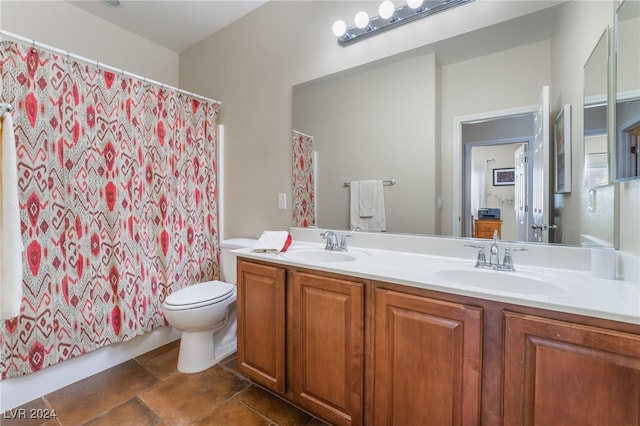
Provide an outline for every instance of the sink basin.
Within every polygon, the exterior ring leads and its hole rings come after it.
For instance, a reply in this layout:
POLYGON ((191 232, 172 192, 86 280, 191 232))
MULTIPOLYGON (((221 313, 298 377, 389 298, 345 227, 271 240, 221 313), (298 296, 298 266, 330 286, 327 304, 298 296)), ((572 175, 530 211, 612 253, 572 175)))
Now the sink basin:
POLYGON ((321 249, 317 249, 303 249, 291 250, 284 253, 283 257, 295 260, 314 263, 339 262, 350 262, 355 261, 358 257, 355 253, 350 251, 346 252, 332 251, 321 249))
POLYGON ((440 270, 435 273, 436 277, 456 284, 465 285, 492 291, 524 295, 533 295, 556 296, 567 294, 562 286, 539 278, 527 276, 522 273, 475 269, 446 269, 440 270))

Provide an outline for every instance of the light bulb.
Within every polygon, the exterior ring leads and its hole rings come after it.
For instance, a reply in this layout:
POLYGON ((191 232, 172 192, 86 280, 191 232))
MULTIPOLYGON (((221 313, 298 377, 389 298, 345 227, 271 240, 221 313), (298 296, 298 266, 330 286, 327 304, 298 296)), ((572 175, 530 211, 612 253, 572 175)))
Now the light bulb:
POLYGON ((354 22, 357 27, 361 29, 364 29, 368 27, 369 23, 369 17, 367 13, 363 11, 359 11, 355 16, 354 22))
POLYGON ((424 0, 407 0, 407 5, 412 9, 417 9, 422 5, 423 1, 424 0))
POLYGON ((380 4, 378 12, 379 12, 379 16, 384 19, 388 19, 392 17, 394 15, 395 9, 395 8, 392 1, 390 0, 385 0, 380 4))
POLYGON ((339 37, 343 36, 346 32, 346 24, 345 22, 341 20, 337 20, 333 25, 332 29, 335 36, 339 37))

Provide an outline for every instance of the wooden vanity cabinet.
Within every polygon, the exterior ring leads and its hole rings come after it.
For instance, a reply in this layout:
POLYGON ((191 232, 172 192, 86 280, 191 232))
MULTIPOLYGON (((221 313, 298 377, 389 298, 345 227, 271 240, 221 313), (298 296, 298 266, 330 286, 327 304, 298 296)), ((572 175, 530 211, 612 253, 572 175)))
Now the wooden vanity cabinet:
POLYGON ((344 279, 334 274, 312 273, 238 259, 238 369, 257 383, 270 389, 335 425, 363 425, 364 339, 364 298, 365 280, 344 279))
POLYGON ((503 390, 503 425, 527 425, 561 426, 568 425, 640 425, 640 335, 518 313, 505 312, 505 320, 503 390))
POLYGON ((376 288, 375 294, 373 351, 374 355, 373 378, 373 425, 479 425, 482 358, 482 309, 380 288, 376 288))
POLYGON ((293 400, 301 406, 337 425, 357 425, 363 423, 364 337, 364 282, 341 279, 303 272, 293 272, 291 276, 292 304, 293 357, 292 382, 293 400))
POLYGON ((239 259, 237 265, 237 361, 238 369, 258 383, 278 393, 285 393, 285 283, 286 269, 279 267, 243 261, 239 259))
POLYGON ((544 425, 640 425, 640 325, 510 304, 293 267, 238 258, 238 369, 252 379, 334 425, 544 425))

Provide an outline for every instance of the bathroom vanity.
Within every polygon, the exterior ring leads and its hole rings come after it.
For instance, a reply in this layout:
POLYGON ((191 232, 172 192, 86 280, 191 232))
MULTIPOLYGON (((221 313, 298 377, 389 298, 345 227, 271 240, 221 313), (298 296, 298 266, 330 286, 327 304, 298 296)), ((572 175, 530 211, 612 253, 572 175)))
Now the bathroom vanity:
MULTIPOLYGON (((623 284, 599 312, 592 301, 575 302, 576 296, 562 282, 526 292, 526 274, 474 270, 468 261, 440 257, 357 249, 344 253, 323 253, 322 246, 291 250, 291 254, 261 255, 244 251, 238 258, 238 369, 251 379, 335 425, 414 425, 625 424, 640 425, 640 301, 627 300, 640 294, 634 285, 623 284), (475 272, 512 277, 517 293, 491 290, 483 292, 477 282, 469 287, 442 280, 443 272, 461 270, 471 278, 475 272)), ((613 285, 614 281, 600 280, 579 284, 586 273, 577 272, 566 281, 589 299, 597 296, 594 285, 613 285)), ((478 282, 488 282, 481 274, 478 282)))

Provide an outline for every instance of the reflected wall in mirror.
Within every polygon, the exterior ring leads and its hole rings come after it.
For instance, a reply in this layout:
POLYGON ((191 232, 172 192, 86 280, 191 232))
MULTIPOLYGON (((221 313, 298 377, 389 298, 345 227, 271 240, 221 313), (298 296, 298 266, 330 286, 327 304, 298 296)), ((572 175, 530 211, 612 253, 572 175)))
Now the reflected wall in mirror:
POLYGON ((640 49, 638 45, 640 38, 640 1, 634 0, 625 0, 620 6, 616 14, 615 26, 616 84, 615 133, 616 137, 615 178, 618 181, 640 178, 640 49))
POLYGON ((433 203, 435 199, 435 184, 431 178, 436 167, 434 127, 435 96, 433 92, 434 55, 425 55, 383 63, 375 67, 330 77, 298 86, 294 89, 293 112, 294 129, 313 136, 313 150, 317 152, 318 167, 317 186, 317 208, 318 226, 336 229, 350 229, 350 188, 343 184, 350 181, 396 179, 396 185, 383 187, 387 232, 430 234, 436 233, 433 203))
MULTIPOLYGON (((472 173, 465 165, 464 147, 457 158, 453 147, 455 118, 504 111, 535 111, 542 88, 551 84, 551 114, 554 118, 565 104, 572 103, 575 111, 581 110, 583 105, 581 70, 604 28, 613 23, 613 5, 609 2, 586 2, 574 0, 551 6, 534 13, 345 71, 293 86, 293 129, 314 136, 313 150, 317 151, 316 202, 318 228, 349 229, 349 189, 343 185, 345 181, 372 179, 397 179, 396 185, 384 187, 388 232, 441 235, 473 235, 465 228, 472 222, 466 217, 457 219, 454 210, 465 206, 465 178, 472 173), (455 174, 462 176, 456 185, 455 174), (454 170, 455 161, 462 166, 454 170)), ((564 223, 551 241, 577 245, 583 232, 581 196, 587 191, 582 185, 567 194, 549 195, 552 202, 550 225, 564 223)), ((572 129, 574 151, 573 182, 582 181, 583 161, 582 122, 576 119, 572 129)), ((502 216, 514 222, 515 194, 498 199, 502 216)), ((509 239, 527 240, 527 236, 511 231, 504 236, 509 239)), ((482 140, 497 141, 506 138, 494 135, 482 140)), ((613 205, 613 200, 600 199, 601 206, 613 205)), ((551 177, 546 188, 553 194, 554 183, 551 177)), ((608 241, 613 241, 613 227, 610 228, 608 241)), ((516 167, 516 158, 505 167, 516 167)))
POLYGON ((609 184, 608 125, 608 114, 610 54, 610 43, 609 32, 606 28, 584 66, 584 103, 583 107, 584 115, 583 125, 584 129, 584 154, 582 207, 585 232, 581 233, 581 244, 588 245, 610 246, 614 243, 611 239, 610 230, 613 226, 614 213, 611 209, 615 192, 614 186, 609 184))

